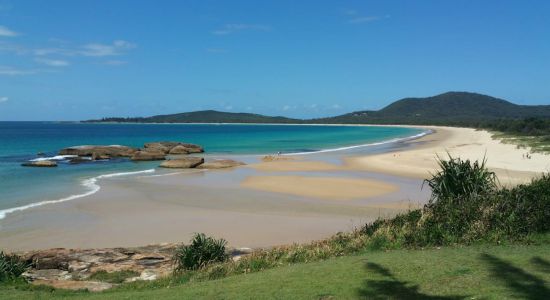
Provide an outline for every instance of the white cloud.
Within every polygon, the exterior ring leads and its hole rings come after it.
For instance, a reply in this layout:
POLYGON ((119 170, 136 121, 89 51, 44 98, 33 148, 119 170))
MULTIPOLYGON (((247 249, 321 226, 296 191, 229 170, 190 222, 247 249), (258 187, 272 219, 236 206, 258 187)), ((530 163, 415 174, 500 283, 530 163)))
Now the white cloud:
POLYGON ((38 73, 38 70, 31 70, 19 69, 7 66, 0 66, 0 75, 12 76, 23 75, 35 74, 38 73))
POLYGON ((4 26, 0 26, 0 37, 14 37, 18 35, 19 34, 15 32, 4 26))
POLYGON ((9 98, 5 96, 1 96, 3 97, 0 97, 0 103, 6 102, 10 99, 9 98))
POLYGON ((116 40, 111 44, 105 44, 93 43, 82 46, 82 50, 79 51, 79 54, 86 56, 100 57, 107 56, 112 56, 121 55, 124 51, 135 48, 136 45, 126 41, 122 40, 116 40))
POLYGON ((334 104, 330 107, 333 109, 341 109, 342 107, 338 104, 334 104))
POLYGON ((296 110, 297 106, 285 105, 281 108, 281 110, 286 111, 292 110, 296 110))
POLYGON ((77 55, 77 52, 71 49, 61 48, 38 48, 36 49, 32 49, 31 51, 33 55, 37 56, 56 55, 73 56, 77 55))
POLYGON ((233 106, 232 105, 228 105, 224 107, 226 110, 232 110, 233 108, 233 106))
POLYGON ((64 67, 69 65, 69 62, 64 60, 60 60, 41 58, 36 58, 35 61, 39 63, 54 67, 64 67))
POLYGON ((361 24, 373 22, 389 18, 391 16, 387 15, 382 16, 378 15, 372 15, 368 16, 360 14, 358 11, 351 9, 350 10, 346 10, 342 13, 347 16, 348 20, 347 21, 348 24, 361 24))
POLYGON ((63 42, 57 47, 53 47, 33 48, 15 44, 0 41, 0 51, 4 52, 13 53, 19 55, 46 56, 52 55, 71 56, 78 56, 99 57, 123 55, 127 51, 136 47, 136 44, 121 40, 115 40, 110 44, 92 43, 80 46, 72 46, 67 43, 69 42, 63 42))
POLYGON ((226 35, 241 31, 248 30, 263 31, 267 31, 271 29, 269 26, 258 24, 225 24, 222 28, 212 31, 212 34, 219 35, 226 35))

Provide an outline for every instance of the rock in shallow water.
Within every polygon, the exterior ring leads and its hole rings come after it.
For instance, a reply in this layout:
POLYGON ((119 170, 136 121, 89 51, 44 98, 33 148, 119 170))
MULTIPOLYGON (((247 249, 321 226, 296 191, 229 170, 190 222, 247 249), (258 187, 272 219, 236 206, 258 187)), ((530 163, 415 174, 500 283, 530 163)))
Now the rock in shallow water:
POLYGON ((176 146, 169 151, 169 154, 175 154, 173 155, 180 154, 188 154, 190 153, 189 148, 186 147, 181 145, 177 145, 179 146, 176 146))
POLYGON ((129 157, 133 155, 138 149, 125 146, 117 145, 85 145, 81 146, 75 146, 63 149, 59 151, 59 155, 66 155, 89 156, 97 156, 120 157, 129 157))
POLYGON ((183 157, 185 158, 174 159, 168 160, 161 163, 160 167, 167 168, 194 168, 204 163, 204 159, 200 157, 183 157))
POLYGON ((201 146, 194 144, 178 142, 164 141, 163 142, 159 142, 145 143, 144 147, 146 151, 155 151, 162 152, 166 154, 182 154, 197 153, 201 153, 205 151, 201 146))
POLYGON ((131 160, 134 161, 148 161, 165 160, 165 153, 161 152, 145 151, 137 151, 131 156, 131 160))
POLYGON ((217 160, 209 161, 197 167, 197 168, 204 169, 218 169, 235 167, 243 165, 245 165, 245 163, 229 159, 220 159, 222 160, 217 160))
POLYGON ((57 167, 57 163, 53 161, 43 160, 41 161, 30 161, 22 164, 22 166, 29 167, 57 167))

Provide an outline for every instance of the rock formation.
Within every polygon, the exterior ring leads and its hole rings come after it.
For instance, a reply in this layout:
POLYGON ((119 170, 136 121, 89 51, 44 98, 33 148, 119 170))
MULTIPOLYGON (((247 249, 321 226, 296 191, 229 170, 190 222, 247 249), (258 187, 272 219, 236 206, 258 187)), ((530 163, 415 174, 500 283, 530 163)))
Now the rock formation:
POLYGON ((194 144, 178 142, 166 141, 161 142, 157 142, 147 143, 144 145, 144 149, 148 151, 150 149, 156 151, 164 152, 166 154, 182 154, 197 153, 201 153, 205 151, 201 146, 194 144))
POLYGON ((235 167, 243 165, 245 165, 245 163, 233 160, 227 159, 221 159, 219 160, 215 160, 206 162, 198 166, 197 168, 204 169, 218 169, 235 167))
POLYGON ((204 163, 204 159, 200 157, 185 157, 181 158, 168 160, 165 161, 160 164, 160 167, 167 168, 194 168, 204 163))
MULTIPOLYGON (((22 275, 31 283, 40 285, 44 284, 58 288, 77 290, 86 289, 93 292, 105 290, 117 285, 111 283, 94 280, 93 274, 97 272, 106 272, 110 273, 124 271, 133 271, 137 276, 125 278, 125 282, 130 282, 138 280, 153 280, 170 274, 173 270, 173 256, 176 249, 180 244, 168 243, 141 247, 127 248, 77 249, 58 248, 32 251, 18 254, 24 259, 32 263, 32 267, 22 275)), ((252 253, 252 248, 238 248, 227 251, 234 261, 239 260, 243 256, 252 253)))
POLYGON ((59 151, 59 155, 68 155, 104 157, 131 157, 138 149, 125 146, 117 145, 85 145, 83 146, 76 146, 65 148, 59 151))
POLYGON ((133 161, 148 161, 165 160, 165 155, 167 155, 163 152, 157 151, 147 151, 139 150, 141 151, 134 152, 130 159, 133 161))
POLYGON ((41 160, 43 161, 31 161, 24 163, 22 163, 22 166, 29 167, 57 167, 57 163, 53 161, 45 160, 41 160))

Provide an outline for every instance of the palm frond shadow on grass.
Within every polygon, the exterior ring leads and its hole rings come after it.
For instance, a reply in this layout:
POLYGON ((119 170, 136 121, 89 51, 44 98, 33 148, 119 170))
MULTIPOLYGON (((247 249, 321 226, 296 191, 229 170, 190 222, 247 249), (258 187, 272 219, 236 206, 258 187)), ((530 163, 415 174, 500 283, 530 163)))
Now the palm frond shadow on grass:
POLYGON ((358 296, 362 299, 420 299, 443 300, 465 299, 467 296, 454 295, 450 296, 437 296, 425 294, 419 291, 419 286, 403 281, 398 280, 391 272, 390 270, 378 264, 369 262, 365 266, 368 271, 373 272, 385 278, 386 279, 378 280, 366 279, 363 287, 358 292, 358 296))
MULTIPOLYGON (((546 282, 540 278, 495 256, 487 254, 482 254, 480 258, 490 267, 492 277, 499 280, 500 282, 504 283, 507 288, 512 289, 515 295, 520 298, 529 299, 547 299, 550 294, 550 289, 546 286, 546 282)), ((544 261, 547 267, 549 262, 539 258, 533 258, 537 262, 544 261)))

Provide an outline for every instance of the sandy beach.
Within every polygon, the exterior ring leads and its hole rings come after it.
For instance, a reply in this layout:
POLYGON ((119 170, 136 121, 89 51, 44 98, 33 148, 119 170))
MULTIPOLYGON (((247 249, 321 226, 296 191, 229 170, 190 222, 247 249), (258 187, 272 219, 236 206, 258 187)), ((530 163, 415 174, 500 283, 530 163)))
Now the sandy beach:
POLYGON ((445 157, 447 152, 454 156, 473 160, 487 157, 487 165, 498 174, 502 184, 510 185, 529 181, 533 177, 550 170, 550 156, 532 152, 530 160, 523 157, 527 150, 493 140, 488 132, 462 128, 424 127, 435 132, 418 139, 336 152, 281 157, 270 161, 262 161, 260 156, 244 156, 231 158, 245 161, 249 165, 227 170, 193 170, 177 172, 157 169, 153 175, 101 179, 98 183, 102 189, 93 195, 57 204, 46 205, 10 214, 0 221, 0 243, 3 249, 14 250, 60 247, 72 248, 134 246, 166 242, 185 242, 194 232, 202 232, 227 239, 232 246, 245 247, 262 247, 321 239, 337 232, 349 230, 380 217, 392 216, 401 211, 420 206, 428 200, 429 191, 421 189, 422 180, 437 168, 436 156, 445 157))
POLYGON ((381 154, 362 156, 354 156, 345 158, 347 167, 417 178, 426 178, 437 169, 436 157, 447 158, 449 153, 452 157, 459 157, 463 159, 480 160, 487 159, 487 166, 497 174, 502 185, 513 185, 528 182, 533 177, 550 171, 550 155, 538 153, 532 153, 527 149, 518 149, 515 145, 502 143, 498 140, 492 138, 492 133, 468 128, 460 128, 429 126, 422 127, 434 130, 434 133, 413 141, 414 148, 403 151, 393 151, 381 154), (525 158, 525 153, 530 153, 530 159, 525 158))

